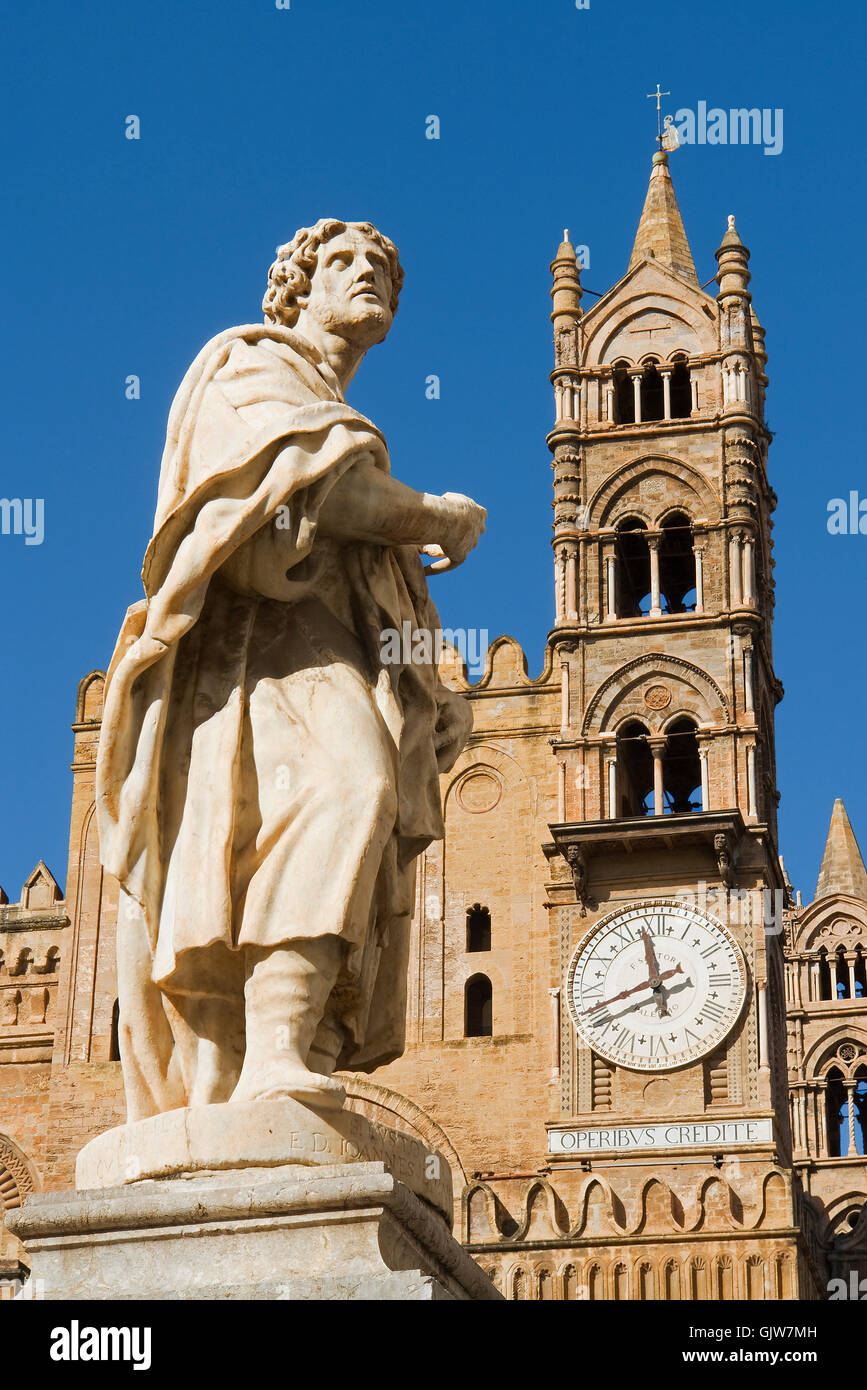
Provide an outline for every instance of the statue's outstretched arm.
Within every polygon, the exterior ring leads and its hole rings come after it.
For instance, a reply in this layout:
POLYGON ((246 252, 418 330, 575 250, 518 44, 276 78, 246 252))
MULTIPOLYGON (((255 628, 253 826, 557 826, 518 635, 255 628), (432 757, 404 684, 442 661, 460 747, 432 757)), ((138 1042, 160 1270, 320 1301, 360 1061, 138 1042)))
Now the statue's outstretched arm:
POLYGON ((332 488, 319 513, 318 526, 320 534, 347 540, 359 540, 392 545, 405 544, 439 548, 451 565, 460 563, 475 545, 484 528, 485 510, 463 495, 450 493, 439 495, 417 492, 378 468, 368 454, 361 454, 358 460, 332 488))

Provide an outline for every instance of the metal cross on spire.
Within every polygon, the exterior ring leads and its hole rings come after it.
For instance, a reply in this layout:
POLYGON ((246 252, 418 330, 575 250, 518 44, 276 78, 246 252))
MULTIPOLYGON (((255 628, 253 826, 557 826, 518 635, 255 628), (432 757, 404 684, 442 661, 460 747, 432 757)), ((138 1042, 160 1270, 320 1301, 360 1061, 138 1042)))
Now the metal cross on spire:
POLYGON ((656 99, 657 119, 657 144, 662 147, 661 108, 661 97, 671 95, 670 91, 666 92, 661 92, 659 83, 657 83, 657 88, 655 93, 646 94, 646 99, 656 99))

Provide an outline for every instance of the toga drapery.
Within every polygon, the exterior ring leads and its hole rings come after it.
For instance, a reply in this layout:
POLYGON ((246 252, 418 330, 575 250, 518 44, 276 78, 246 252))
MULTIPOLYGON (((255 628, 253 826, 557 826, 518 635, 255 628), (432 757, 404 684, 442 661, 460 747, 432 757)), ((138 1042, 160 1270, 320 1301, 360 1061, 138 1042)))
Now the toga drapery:
POLYGON ((346 961, 338 990, 347 1042, 339 1065, 369 1069, 403 1050, 409 912, 414 856, 443 833, 433 732, 440 702, 453 701, 432 664, 383 665, 382 630, 437 627, 417 548, 317 538, 317 514, 329 492, 362 453, 388 472, 388 452, 380 431, 345 403, 336 377, 317 350, 288 328, 254 325, 227 330, 207 344, 190 368, 172 405, 161 471, 154 533, 142 568, 146 599, 128 610, 109 670, 97 771, 97 804, 102 860, 144 917, 151 954, 150 1008, 201 988, 215 954, 333 933, 346 941, 346 961))

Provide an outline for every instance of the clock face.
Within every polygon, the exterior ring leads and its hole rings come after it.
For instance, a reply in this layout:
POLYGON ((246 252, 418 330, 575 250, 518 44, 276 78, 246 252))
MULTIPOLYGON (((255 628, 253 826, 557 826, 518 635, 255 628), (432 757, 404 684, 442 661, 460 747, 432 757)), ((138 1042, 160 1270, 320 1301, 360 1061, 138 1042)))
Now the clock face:
POLYGON ((684 1066, 713 1051, 731 1031, 743 1007, 746 990, 746 971, 741 950, 722 923, 676 900, 660 900, 620 909, 603 918, 580 943, 571 962, 567 979, 567 1002, 578 1034, 595 1053, 619 1066, 642 1071, 661 1071, 684 1066))

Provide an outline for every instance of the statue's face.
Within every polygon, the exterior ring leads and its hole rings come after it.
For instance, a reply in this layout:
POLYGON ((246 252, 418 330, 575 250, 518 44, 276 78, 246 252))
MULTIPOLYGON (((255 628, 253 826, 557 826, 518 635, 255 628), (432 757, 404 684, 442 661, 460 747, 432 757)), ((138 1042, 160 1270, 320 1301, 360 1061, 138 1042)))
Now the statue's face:
POLYGON ((313 319, 324 328, 361 347, 368 347, 385 339, 393 320, 390 304, 392 285, 388 261, 383 250, 359 231, 349 228, 320 246, 310 294, 301 314, 313 319))

